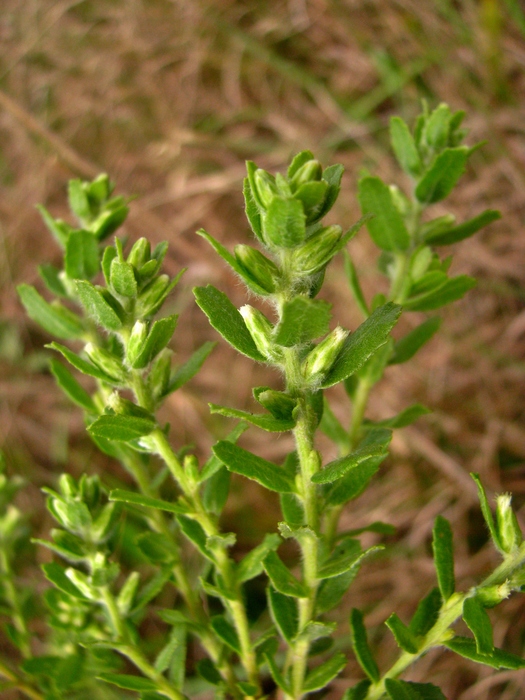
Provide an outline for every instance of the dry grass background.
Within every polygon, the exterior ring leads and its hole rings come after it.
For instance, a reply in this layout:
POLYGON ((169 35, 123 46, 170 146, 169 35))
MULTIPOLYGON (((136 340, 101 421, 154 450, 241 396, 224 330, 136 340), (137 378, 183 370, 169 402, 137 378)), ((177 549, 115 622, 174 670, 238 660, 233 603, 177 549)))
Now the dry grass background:
MULTIPOLYGON (((394 112, 411 121, 423 96, 433 106, 441 100, 466 111, 471 142, 487 139, 447 207, 462 219, 489 207, 502 209, 503 219, 455 250, 454 271, 476 275, 480 285, 447 311, 441 332, 411 364, 391 370, 372 398, 369 417, 383 418, 418 400, 433 408, 434 414, 396 435, 392 455, 371 488, 348 513, 344 524, 357 527, 379 518, 398 526, 389 556, 366 565, 353 587, 350 605, 364 608, 383 665, 393 658, 394 646, 382 623, 394 608, 404 620, 435 581, 428 547, 433 518, 440 512, 452 521, 457 541, 457 579, 467 587, 493 565, 496 557, 486 541, 468 471, 479 471, 491 491, 513 490, 518 507, 525 501, 525 236, 525 17, 518 0, 287 0, 280 3, 261 0, 2 0, 0 11, 0 225, 1 229, 0 434, 11 468, 25 475, 31 484, 23 497, 26 508, 36 508, 35 524, 47 529, 39 487, 50 483, 65 467, 77 475, 86 469, 104 471, 109 484, 126 477, 90 446, 79 413, 66 404, 46 369, 43 332, 25 319, 13 287, 19 282, 37 283, 36 264, 60 259, 33 206, 41 201, 56 215, 67 216, 64 188, 69 177, 108 172, 124 194, 138 193, 125 231, 133 241, 140 235, 170 242, 169 272, 189 267, 172 305, 182 314, 175 342, 180 362, 213 333, 192 301, 191 286, 212 282, 243 304, 244 292, 194 231, 202 225, 222 241, 233 243, 247 236, 240 191, 246 157, 269 169, 282 169, 292 153, 310 147, 324 163, 342 162, 346 168, 342 194, 332 219, 350 224, 357 218, 356 179, 363 166, 390 180, 400 180, 388 148, 386 124, 394 112)), ((249 408, 251 386, 279 382, 220 344, 199 377, 171 398, 165 411, 179 442, 193 441, 202 455, 228 424, 208 414, 207 400, 249 408)), ((443 653, 431 653, 410 673, 410 679, 437 682, 450 700, 517 700, 525 697, 525 673, 496 673, 443 653)), ((258 491, 236 481, 225 524, 242 532, 240 547, 249 547, 262 528, 274 528, 278 513, 260 501, 258 491)), ((523 655, 525 607, 517 597, 500 607, 495 625, 495 642, 523 655)), ((334 302, 337 321, 351 328, 358 322, 339 265, 333 266, 324 296, 334 302)), ((374 251, 364 230, 350 246, 369 294, 378 286, 374 251)), ((289 447, 288 438, 271 439, 252 429, 242 443, 269 458, 280 458, 289 447)), ((360 672, 352 661, 328 697, 337 699, 360 672)), ((334 391, 335 409, 343 418, 348 410, 342 395, 334 391)))

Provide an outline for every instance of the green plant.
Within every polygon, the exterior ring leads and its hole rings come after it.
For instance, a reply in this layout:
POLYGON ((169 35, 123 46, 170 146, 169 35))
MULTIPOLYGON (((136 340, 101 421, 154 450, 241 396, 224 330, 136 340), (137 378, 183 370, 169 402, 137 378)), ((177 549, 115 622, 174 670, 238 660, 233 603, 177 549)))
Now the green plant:
MULTIPOLYGON (((10 637, 23 659, 18 672, 2 661, 0 672, 8 683, 32 698, 91 697, 103 685, 106 698, 122 689, 138 692, 143 700, 166 697, 178 700, 200 690, 197 674, 222 698, 263 698, 269 678, 282 697, 295 700, 327 687, 346 665, 347 656, 332 649, 337 624, 332 615, 367 557, 383 547, 362 548, 358 538, 362 530, 339 532, 340 510, 363 492, 387 455, 393 429, 406 426, 428 411, 418 404, 389 419, 375 423, 365 418, 368 396, 389 365, 408 361, 438 330, 440 319, 434 315, 395 342, 390 333, 402 312, 433 311, 462 297, 475 283, 469 276, 449 277, 450 257, 442 261, 434 249, 466 238, 500 216, 491 209, 458 225, 451 214, 431 219, 426 209, 450 195, 474 149, 463 145, 462 114, 442 105, 419 116, 413 134, 400 118, 390 120, 394 154, 414 185, 410 196, 369 174, 358 182, 363 219, 348 230, 321 222, 338 197, 343 168, 337 164, 324 169, 307 150, 295 156, 286 175, 273 176, 249 162, 244 191, 247 215, 259 247, 238 244, 232 254, 204 230, 199 232, 256 296, 268 304, 271 316, 248 304, 238 311, 225 294, 210 285, 194 289, 197 302, 221 336, 242 354, 277 370, 283 378, 282 390, 255 386, 252 395, 261 408, 259 414, 211 404, 211 411, 240 421, 203 466, 157 419, 162 400, 193 377, 214 347, 207 342, 181 367, 173 369, 169 344, 177 323, 176 315, 156 317, 178 280, 159 273, 167 245, 151 250, 147 239, 139 239, 125 257, 121 240, 103 248, 101 244, 125 219, 128 203, 112 194, 112 186, 105 175, 90 183, 70 182, 69 204, 80 225, 76 229, 42 211, 45 223, 65 252, 63 270, 42 265, 40 275, 57 300, 48 304, 32 286, 20 285, 19 295, 29 315, 54 336, 77 344, 77 351, 56 342, 50 344, 76 371, 93 378, 97 387, 89 393, 59 360, 51 359, 51 369, 60 387, 85 414, 88 432, 100 448, 123 464, 137 485, 135 490, 115 489, 108 493, 97 476, 61 476, 57 490, 47 489, 49 510, 58 526, 43 544, 58 556, 42 568, 52 586, 45 595, 50 625, 44 654, 34 655, 24 601, 14 584, 16 544, 24 535, 20 516, 7 504, 19 483, 2 476, 2 599, 11 618, 10 637), (220 531, 220 516, 227 499, 231 472, 253 480, 281 497, 282 523, 239 562, 231 554, 236 534, 220 531), (331 305, 318 298, 329 262, 342 250, 351 291, 365 321, 351 333, 340 327, 331 330, 331 305), (381 253, 379 269, 388 279, 389 291, 366 301, 346 245, 364 223, 381 253), (279 466, 238 446, 237 440, 249 425, 271 432, 293 432, 295 448, 279 466), (265 575, 268 607, 256 622, 249 617, 246 601, 248 581, 265 575), (324 390, 342 382, 352 407, 349 427, 342 426, 325 399, 324 390), (141 621, 154 614, 169 626, 163 645, 142 635, 141 621), (136 560, 119 562, 117 542, 131 539, 149 565, 146 574, 136 560), (326 465, 315 443, 319 429, 335 443, 339 456, 326 465), (296 572, 276 553, 284 539, 293 542, 301 556, 296 572), (198 639, 205 655, 187 675, 186 650, 189 639, 198 639), (187 543, 193 548, 191 567, 187 561, 187 543), (92 284, 101 270, 105 284, 92 284), (173 497, 169 475, 179 490, 173 497)), ((408 626, 394 612, 386 622, 401 650, 392 667, 381 674, 368 643, 361 611, 351 611, 352 646, 366 678, 344 694, 345 700, 437 700, 445 696, 435 685, 400 681, 399 674, 430 649, 442 645, 467 658, 498 668, 525 668, 525 660, 494 647, 487 610, 524 585, 525 545, 508 495, 498 497, 494 519, 478 475, 473 475, 478 486, 483 515, 502 562, 483 582, 465 592, 455 592, 451 526, 441 515, 435 522, 433 546, 438 586, 422 600, 408 626), (452 626, 463 617, 474 637, 455 636, 452 626)), ((384 534, 392 531, 386 523, 370 523, 367 529, 384 534)))

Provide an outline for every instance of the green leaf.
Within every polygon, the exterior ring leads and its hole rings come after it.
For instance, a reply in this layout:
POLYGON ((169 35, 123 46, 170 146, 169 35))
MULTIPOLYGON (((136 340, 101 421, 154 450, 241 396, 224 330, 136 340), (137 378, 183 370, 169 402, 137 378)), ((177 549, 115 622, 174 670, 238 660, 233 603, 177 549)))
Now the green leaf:
POLYGON ((477 651, 481 654, 491 654, 494 648, 492 626, 488 614, 477 596, 465 599, 463 606, 463 618, 465 622, 474 635, 476 642, 477 651))
POLYGON ((290 347, 308 342, 328 333, 331 314, 331 305, 324 301, 309 299, 305 297, 299 296, 283 304, 280 322, 275 328, 273 340, 278 344, 285 347, 290 347))
POLYGON ((54 562, 42 565, 42 569, 47 580, 54 584, 57 588, 68 595, 81 600, 86 600, 86 597, 81 592, 71 581, 65 574, 65 568, 54 562))
POLYGON ((211 618, 211 626, 219 638, 230 648, 235 652, 239 654, 241 653, 241 645, 236 630, 226 618, 224 615, 216 615, 211 618))
POLYGON ((341 478, 351 470, 363 462, 371 458, 385 455, 392 437, 391 431, 385 430, 377 430, 374 434, 370 433, 370 440, 366 440, 359 448, 348 455, 330 462, 325 468, 315 474, 311 480, 314 483, 332 483, 341 478))
POLYGON ((379 457, 371 458, 357 466, 348 472, 346 476, 331 486, 325 497, 327 504, 331 506, 342 505, 355 498, 361 494, 366 487, 370 480, 377 472, 381 463, 387 455, 383 454, 379 457))
POLYGON ((392 147, 398 161, 404 171, 415 178, 421 173, 422 167, 422 163, 413 137, 406 123, 399 117, 395 116, 390 119, 390 138, 392 147))
POLYGON ((220 242, 215 239, 203 229, 201 229, 196 233, 204 238, 213 248, 216 252, 241 278, 248 287, 250 289, 257 294, 264 296, 268 294, 267 290, 259 285, 255 279, 249 274, 244 266, 240 264, 236 257, 229 252, 220 242))
POLYGON ((303 506, 295 493, 282 493, 280 496, 281 511, 285 522, 292 528, 298 528, 304 525, 305 521, 305 515, 303 506))
MULTIPOLYGON (((215 473, 225 465, 214 453, 203 466, 201 474, 201 482, 205 481, 215 474, 215 473)), ((238 439, 248 427, 246 423, 241 422, 226 436, 225 441, 235 443, 238 439)))
POLYGON ((100 437, 120 442, 129 442, 148 435, 157 427, 156 419, 143 417, 122 415, 102 415, 88 426, 88 432, 95 437, 100 437))
POLYGON ((284 595, 299 598, 305 598, 308 594, 306 589, 303 584, 298 581, 279 557, 275 551, 270 551, 264 559, 263 564, 265 570, 271 582, 276 590, 284 595))
POLYGON ((279 419, 269 414, 256 414, 232 408, 225 407, 210 403, 209 405, 211 413, 217 413, 224 416, 232 418, 238 418, 248 422, 260 428, 269 432, 285 432, 291 430, 295 427, 296 420, 289 420, 279 419))
POLYGON ((455 243, 465 239, 476 233, 481 229, 493 222, 501 218, 501 214, 498 210, 488 210, 484 211, 479 215, 461 224, 451 227, 444 231, 437 230, 424 237, 425 241, 433 245, 447 245, 455 243))
POLYGON ((398 364, 403 363, 411 359, 423 345, 427 343, 437 331, 440 327, 442 319, 436 316, 426 320, 406 335, 399 340, 395 342, 393 353, 389 361, 390 364, 398 364))
POLYGON ((319 215, 324 205, 325 198, 329 187, 325 181, 320 181, 311 181, 303 184, 294 192, 294 197, 302 202, 304 211, 307 215, 307 223, 310 224, 320 219, 319 215))
POLYGON ((63 250, 65 248, 68 238, 73 229, 69 225, 62 221, 51 216, 47 210, 41 205, 36 205, 37 210, 39 211, 46 226, 60 246, 63 250))
POLYGON ((164 394, 165 396, 179 389, 196 375, 217 343, 208 341, 195 351, 185 363, 176 369, 170 379, 169 385, 164 394))
POLYGON ((423 203, 430 204, 440 201, 448 196, 465 170, 466 163, 470 153, 470 149, 464 146, 453 148, 446 148, 437 156, 431 166, 423 176, 416 187, 415 194, 418 200, 423 203))
POLYGON ((389 188, 380 178, 368 176, 361 179, 358 186, 359 190, 358 197, 363 215, 370 214, 374 216, 367 221, 367 227, 371 237, 379 248, 386 251, 405 251, 408 247, 411 240, 402 217, 395 205, 389 188))
POLYGON ((90 225, 90 228, 94 233, 99 241, 102 241, 116 231, 126 219, 129 212, 128 206, 124 205, 125 206, 120 206, 111 211, 105 211, 97 218, 95 222, 90 225))
POLYGON ((302 203, 297 199, 275 195, 271 200, 269 205, 263 218, 263 232, 265 240, 277 247, 289 248, 293 248, 304 241, 306 233, 306 219, 302 203))
POLYGON ((98 242, 95 236, 90 231, 80 230, 72 231, 68 238, 65 249, 64 262, 64 268, 67 275, 70 279, 77 279, 90 280, 96 276, 100 268, 98 242))
POLYGON ((287 642, 291 642, 297 634, 298 628, 298 618, 297 599, 294 597, 290 597, 277 592, 272 586, 268 586, 268 598, 270 613, 281 635, 287 642))
POLYGON ((287 171, 287 175, 288 179, 292 179, 296 173, 303 165, 309 161, 314 160, 314 155, 310 150, 305 150, 300 152, 294 156, 290 165, 287 171))
POLYGON ((370 314, 357 274, 355 267, 347 251, 343 251, 344 267, 348 283, 358 307, 365 318, 367 318, 370 314))
POLYGON ((391 429, 402 428, 411 424, 424 415, 431 413, 431 410, 420 404, 414 404, 391 418, 378 421, 366 421, 364 425, 366 429, 386 428, 391 429))
POLYGON ((323 207, 317 214, 317 220, 321 219, 332 207, 339 195, 342 176, 344 172, 344 167, 340 164, 335 164, 328 167, 323 171, 322 179, 329 184, 323 207))
POLYGON ((220 441, 213 448, 214 453, 226 466, 230 471, 237 473, 254 480, 270 490, 282 493, 291 492, 295 492, 295 483, 283 469, 273 463, 267 461, 227 441, 220 441))
POLYGON ((460 275, 449 279, 439 288, 408 299, 403 304, 404 308, 413 311, 429 311, 434 310, 459 299, 463 297, 466 292, 475 287, 477 283, 475 279, 466 275, 460 275))
POLYGON ((369 357, 387 342, 391 330, 397 321, 402 310, 400 306, 389 302, 375 310, 368 319, 357 328, 355 332, 351 333, 346 340, 330 371, 322 383, 322 388, 327 388, 341 382, 361 368, 369 357))
POLYGON ((21 301, 29 317, 37 323, 49 333, 62 339, 75 339, 81 337, 85 331, 79 318, 73 313, 58 303, 50 304, 44 300, 34 287, 26 284, 22 284, 17 286, 17 291, 21 301))
POLYGON ((142 506, 148 508, 180 514, 182 514, 187 511, 183 506, 160 499, 121 489, 115 489, 110 492, 109 500, 111 501, 127 503, 133 505, 142 506))
POLYGON ((346 538, 342 542, 338 544, 330 555, 327 562, 320 566, 317 573, 318 578, 322 579, 326 579, 338 576, 343 573, 351 569, 358 561, 362 553, 360 542, 356 539, 346 538))
POLYGON ((214 474, 205 481, 202 496, 203 503, 206 510, 217 515, 221 514, 225 505, 229 494, 231 475, 229 471, 222 465, 214 474))
POLYGON ((261 242, 263 242, 261 218, 258 206, 257 205, 253 196, 249 178, 245 178, 243 185, 243 192, 245 204, 245 210, 246 216, 254 233, 261 242))
POLYGON ((380 676, 379 669, 368 644, 366 629, 364 625, 362 612, 354 608, 351 613, 350 622, 352 633, 352 643, 355 655, 361 667, 370 680, 375 683, 379 682, 380 676))
POLYGON ((158 690, 157 684, 153 681, 142 677, 125 674, 106 673, 108 672, 98 674, 98 678, 111 684, 115 685, 120 688, 139 692, 154 691, 158 690))
POLYGON ((497 669, 503 668, 517 670, 525 667, 525 659, 513 654, 497 648, 494 648, 493 652, 489 655, 481 654, 478 652, 476 642, 471 639, 459 636, 455 636, 452 640, 443 643, 445 646, 456 653, 470 660, 490 666, 497 669))
MULTIPOLYGON (((321 639, 325 639, 333 634, 337 627, 337 623, 327 623, 310 621, 303 629, 297 637, 297 640, 306 640, 311 643, 321 639)), ((334 643, 332 639, 330 643, 334 643)))
POLYGON ((283 690, 286 695, 290 695, 291 691, 289 684, 281 672, 274 659, 273 656, 268 653, 264 653, 264 657, 267 663, 273 680, 278 687, 283 690))
POLYGON ((343 696, 342 700, 365 700, 368 694, 368 690, 371 684, 368 679, 364 679, 351 689, 348 689, 343 696))
POLYGON ((93 320, 107 330, 117 331, 121 329, 123 324, 121 318, 99 290, 89 282, 84 280, 76 280, 76 287, 79 299, 87 314, 93 318, 93 320))
POLYGON ((205 558, 214 561, 213 557, 207 546, 207 537, 205 532, 201 525, 195 520, 184 515, 178 515, 177 518, 180 528, 184 535, 192 542, 205 558))
POLYGON ((471 476, 476 483, 478 490, 478 495, 480 502, 481 510, 494 544, 499 551, 503 552, 504 550, 498 530, 496 527, 490 506, 483 486, 479 474, 475 473, 471 473, 471 476))
POLYGON ((256 347, 251 335, 247 328, 241 315, 225 294, 221 292, 211 285, 194 288, 194 294, 198 305, 208 317, 211 324, 233 347, 243 354, 257 361, 264 362, 265 358, 256 347))
POLYGON ((178 560, 179 551, 173 540, 164 534, 157 532, 147 531, 140 534, 135 541, 140 551, 149 562, 155 565, 173 563, 178 560))
POLYGON ((343 669, 347 663, 347 659, 343 653, 337 653, 326 661, 326 662, 310 671, 306 677, 303 687, 303 691, 307 693, 322 689, 328 685, 343 669))
POLYGON ((60 500, 56 499, 52 501, 52 508, 50 507, 52 513, 66 529, 75 533, 83 535, 92 525, 92 520, 91 515, 85 503, 80 501, 68 500, 60 500))
POLYGON ((248 553, 237 566, 236 573, 236 580, 241 583, 252 579, 259 575, 263 570, 263 562, 269 552, 274 551, 278 548, 281 542, 281 538, 275 533, 266 534, 262 542, 248 553))
POLYGON ((213 685, 221 685, 223 681, 222 677, 216 667, 212 660, 208 658, 205 658, 198 661, 196 665, 197 672, 202 678, 208 682, 213 685))
POLYGON ((53 342, 45 346, 57 351, 74 367, 82 373, 86 375, 91 376, 107 383, 114 385, 118 384, 115 379, 90 363, 84 360, 66 347, 54 342, 53 342))
POLYGON ((69 371, 59 362, 54 358, 50 360, 50 369, 58 385, 73 403, 82 408, 90 413, 98 413, 97 409, 91 397, 77 381, 69 371))
POLYGON ((169 677, 176 689, 181 690, 183 686, 186 665, 187 630, 185 625, 176 625, 171 631, 169 639, 167 643, 159 653, 156 658, 154 666, 159 673, 163 673, 169 669, 169 677))
POLYGON ((385 623, 393 634, 398 645, 402 650, 412 654, 417 653, 419 646, 415 636, 409 628, 399 618, 396 613, 392 613, 385 623))
POLYGON ((415 637, 426 635, 437 622, 443 601, 440 592, 438 588, 434 588, 427 596, 420 601, 409 625, 409 628, 415 637))
POLYGON ((81 220, 89 220, 91 217, 91 210, 87 193, 83 182, 79 179, 71 179, 68 184, 68 200, 71 211, 81 220))
POLYGON ((133 265, 118 258, 114 257, 110 265, 110 273, 109 275, 111 288, 119 295, 128 298, 135 298, 138 293, 138 287, 133 265))
POLYGON ((446 700, 441 690, 436 686, 432 684, 426 684, 402 681, 388 678, 385 682, 385 687, 391 700, 446 700))
POLYGON ((55 296, 62 297, 67 297, 68 295, 60 276, 60 270, 50 264, 43 264, 38 266, 38 271, 48 290, 52 292, 55 296))
POLYGON ((344 573, 338 576, 322 580, 321 584, 318 591, 316 602, 316 609, 319 614, 327 612, 337 606, 355 578, 359 570, 359 566, 356 565, 344 573))
POLYGON ((447 601, 454 592, 455 588, 452 529, 448 521, 443 516, 437 516, 433 531, 433 545, 434 561, 437 574, 439 588, 444 601, 447 601))
POLYGON ((131 364, 134 369, 143 369, 167 346, 171 339, 175 330, 178 319, 178 315, 171 315, 154 322, 139 354, 134 358, 131 364))

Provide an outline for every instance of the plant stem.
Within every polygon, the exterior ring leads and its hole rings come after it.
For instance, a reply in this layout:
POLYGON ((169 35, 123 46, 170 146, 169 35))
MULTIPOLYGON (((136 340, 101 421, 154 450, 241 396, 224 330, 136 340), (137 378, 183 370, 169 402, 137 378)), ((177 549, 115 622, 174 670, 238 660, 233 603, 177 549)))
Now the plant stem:
POLYGON ((15 688, 33 700, 44 700, 43 695, 37 690, 27 684, 14 673, 7 665, 0 661, 0 675, 7 679, 13 686, 15 688))
POLYGON ((23 657, 28 659, 31 655, 31 648, 29 642, 29 633, 21 607, 17 589, 13 579, 13 572, 6 547, 0 548, 0 570, 2 574, 5 597, 11 608, 11 617, 15 628, 19 636, 19 643, 18 647, 23 657))
POLYGON ((314 439, 317 423, 317 417, 312 401, 311 390, 304 388, 300 371, 300 359, 298 351, 292 347, 285 355, 285 369, 287 384, 287 391, 298 399, 298 412, 296 425, 293 431, 299 460, 300 476, 300 497, 302 501, 305 515, 305 526, 309 531, 297 538, 301 549, 302 561, 302 581, 308 592, 307 596, 298 600, 299 612, 298 640, 290 645, 285 666, 291 669, 291 695, 285 695, 287 699, 299 700, 303 695, 303 687, 306 674, 310 640, 300 637, 301 633, 315 616, 315 604, 319 582, 317 577, 319 533, 320 527, 319 499, 316 485, 310 480, 320 467, 320 458, 315 450, 314 439))
POLYGON ((468 598, 475 596, 478 591, 486 587, 503 584, 508 580, 512 573, 524 565, 525 561, 525 542, 515 553, 507 555, 504 561, 478 586, 472 588, 465 593, 455 593, 442 606, 438 619, 433 627, 425 636, 417 653, 413 654, 408 652, 402 652, 397 660, 378 682, 371 685, 364 700, 380 700, 385 693, 385 681, 390 678, 395 679, 408 667, 433 648, 440 646, 453 637, 451 627, 458 619, 462 613, 464 601, 468 598))
POLYGON ((118 643, 116 650, 127 657, 143 674, 157 685, 158 692, 173 700, 184 700, 184 695, 170 685, 166 678, 154 668, 135 645, 132 640, 121 616, 113 596, 108 587, 101 587, 102 601, 106 609, 117 639, 118 643))
MULTIPOLYGON (((213 552, 215 565, 222 579, 223 585, 228 589, 231 596, 227 602, 239 640, 241 648, 240 656, 242 664, 246 672, 248 680, 258 688, 260 684, 256 657, 250 637, 248 619, 240 585, 236 580, 231 561, 224 549, 216 548, 213 552)), ((202 527, 208 537, 220 537, 220 531, 214 519, 207 513, 198 491, 198 484, 194 484, 187 476, 182 465, 163 432, 159 429, 150 435, 154 442, 158 453, 165 462, 184 495, 187 502, 195 511, 188 517, 193 517, 202 527)))

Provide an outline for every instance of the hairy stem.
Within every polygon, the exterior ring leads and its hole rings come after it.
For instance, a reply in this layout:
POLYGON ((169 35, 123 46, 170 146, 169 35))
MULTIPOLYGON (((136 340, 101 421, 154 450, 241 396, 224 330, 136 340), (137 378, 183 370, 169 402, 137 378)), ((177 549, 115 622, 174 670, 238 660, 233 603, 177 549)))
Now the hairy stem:
POLYGON ((417 653, 402 652, 397 660, 378 682, 371 685, 364 700, 379 700, 385 695, 385 680, 390 679, 395 679, 412 664, 433 648, 440 646, 453 636, 451 628, 462 615, 464 601, 468 598, 475 596, 477 592, 484 588, 504 584, 513 573, 525 564, 525 543, 514 553, 507 555, 504 561, 479 585, 472 588, 465 593, 455 593, 442 606, 438 619, 430 631, 425 636, 417 653))
MULTIPOLYGON (((248 618, 240 584, 236 580, 231 560, 224 549, 216 548, 213 553, 215 565, 224 585, 229 591, 231 597, 228 601, 228 605, 239 640, 241 648, 240 658, 249 681, 259 688, 260 684, 255 652, 250 638, 248 618)), ((189 515, 195 519, 203 528, 208 537, 219 537, 221 533, 214 519, 207 513, 198 491, 198 486, 186 474, 183 467, 164 434, 161 430, 156 430, 152 435, 158 454, 165 462, 184 495, 186 501, 193 509, 193 514, 189 515)))
POLYGON ((115 599, 107 586, 101 589, 102 601, 105 607, 119 645, 116 650, 125 656, 148 678, 156 684, 158 692, 171 700, 184 700, 184 695, 170 685, 166 678, 153 667, 139 649, 134 644, 118 609, 115 599))

